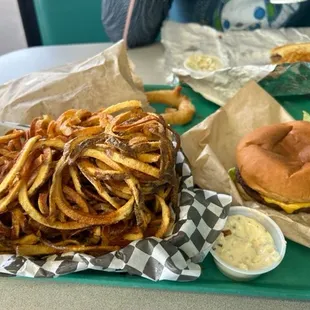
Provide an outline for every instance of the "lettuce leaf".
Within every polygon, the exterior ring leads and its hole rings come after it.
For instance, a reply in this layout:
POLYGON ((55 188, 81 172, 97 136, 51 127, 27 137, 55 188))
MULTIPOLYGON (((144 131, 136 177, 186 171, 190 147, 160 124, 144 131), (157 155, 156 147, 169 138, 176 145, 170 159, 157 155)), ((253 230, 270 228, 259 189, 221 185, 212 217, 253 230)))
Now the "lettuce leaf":
POLYGON ((303 112, 303 121, 307 121, 310 122, 310 114, 308 112, 304 111, 303 112))
POLYGON ((237 181, 236 180, 236 167, 232 167, 234 168, 230 168, 228 171, 228 173, 233 182, 237 181))

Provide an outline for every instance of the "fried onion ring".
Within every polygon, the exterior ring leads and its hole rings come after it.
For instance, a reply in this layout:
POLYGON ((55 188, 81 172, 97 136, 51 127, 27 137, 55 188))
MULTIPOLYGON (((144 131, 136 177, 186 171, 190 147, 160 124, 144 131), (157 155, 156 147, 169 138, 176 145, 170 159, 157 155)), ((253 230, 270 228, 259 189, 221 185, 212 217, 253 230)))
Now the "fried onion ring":
POLYGON ((162 115, 166 122, 172 125, 183 125, 188 123, 192 120, 194 115, 196 111, 195 107, 187 97, 181 94, 182 87, 178 86, 173 90, 162 90, 146 92, 147 99, 151 103, 159 103, 168 105, 173 107, 173 111, 171 108, 167 108, 165 112, 162 115))

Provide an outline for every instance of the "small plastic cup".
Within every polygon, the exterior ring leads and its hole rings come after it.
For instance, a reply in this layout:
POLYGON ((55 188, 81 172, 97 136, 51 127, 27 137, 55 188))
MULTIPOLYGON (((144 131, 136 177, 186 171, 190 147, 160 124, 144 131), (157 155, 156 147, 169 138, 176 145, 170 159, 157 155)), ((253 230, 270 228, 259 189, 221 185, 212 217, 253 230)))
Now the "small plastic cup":
POLYGON ((229 212, 229 216, 234 215, 242 215, 253 219, 257 221, 264 226, 271 235, 274 241, 277 250, 280 256, 280 259, 269 266, 265 268, 257 270, 253 270, 249 271, 243 270, 230 265, 221 259, 213 249, 210 251, 219 270, 226 276, 236 281, 249 281, 254 279, 258 277, 263 274, 267 273, 274 269, 280 264, 283 259, 285 255, 286 249, 286 242, 283 233, 279 227, 271 218, 264 214, 254 209, 249 208, 240 206, 235 207, 231 207, 229 212))

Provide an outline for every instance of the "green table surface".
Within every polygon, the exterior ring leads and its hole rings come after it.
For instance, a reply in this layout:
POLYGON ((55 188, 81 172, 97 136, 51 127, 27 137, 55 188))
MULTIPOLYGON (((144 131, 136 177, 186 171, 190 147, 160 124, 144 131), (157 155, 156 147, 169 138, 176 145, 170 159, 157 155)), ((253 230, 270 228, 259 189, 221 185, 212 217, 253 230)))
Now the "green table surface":
MULTIPOLYGON (((51 281, 85 283, 112 286, 131 287, 206 293, 204 292, 266 297, 296 299, 310 299, 310 266, 308 265, 310 257, 310 249, 288 240, 286 255, 280 266, 271 272, 262 276, 255 280, 250 282, 234 282, 227 278, 219 272, 215 264, 211 255, 208 255, 202 265, 202 275, 197 281, 181 283, 167 281, 153 282, 146 279, 125 274, 95 271, 85 271, 67 275, 52 279, 35 279, 35 281, 51 281)), ((206 100, 200 95, 185 86, 182 91, 185 95, 189 96, 196 107, 197 111, 196 115, 192 122, 184 126, 176 126, 175 130, 181 134, 201 121, 220 107, 206 100)), ((276 98, 293 117, 300 120, 302 116, 302 110, 306 110, 310 111, 310 97, 300 96, 294 97, 286 97, 276 98)), ((147 85, 145 90, 169 89, 169 86, 151 85, 147 85)), ((155 105, 157 111, 162 112, 163 106, 159 105, 155 105)))

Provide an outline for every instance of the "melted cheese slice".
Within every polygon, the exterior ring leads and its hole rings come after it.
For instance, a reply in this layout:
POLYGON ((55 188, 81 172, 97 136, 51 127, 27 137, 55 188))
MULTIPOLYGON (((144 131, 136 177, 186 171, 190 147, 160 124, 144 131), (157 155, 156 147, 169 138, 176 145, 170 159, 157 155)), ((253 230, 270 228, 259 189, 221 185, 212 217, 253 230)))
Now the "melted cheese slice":
POLYGON ((268 203, 275 204, 282 208, 284 211, 290 214, 302 208, 309 207, 310 207, 310 202, 300 203, 290 203, 288 204, 274 200, 275 199, 268 198, 264 196, 261 197, 268 203))

